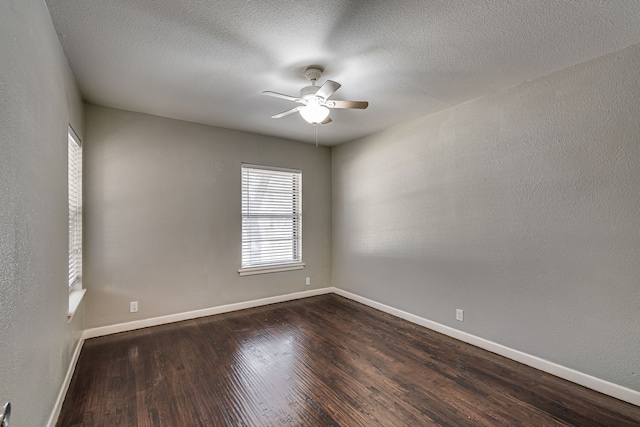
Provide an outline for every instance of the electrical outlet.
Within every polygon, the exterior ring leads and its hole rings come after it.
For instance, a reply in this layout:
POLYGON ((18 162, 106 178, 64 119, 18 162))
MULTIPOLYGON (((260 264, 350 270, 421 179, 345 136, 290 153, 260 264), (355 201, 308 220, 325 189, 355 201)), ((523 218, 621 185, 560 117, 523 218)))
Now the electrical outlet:
POLYGON ((306 286, 312 285, 311 284, 311 282, 310 277, 306 277, 306 281, 305 282, 306 286))
POLYGON ((462 322, 464 318, 464 311, 461 309, 456 309, 456 320, 462 322))
POLYGON ((130 303, 130 313, 138 312, 138 301, 133 301, 131 302, 130 303))

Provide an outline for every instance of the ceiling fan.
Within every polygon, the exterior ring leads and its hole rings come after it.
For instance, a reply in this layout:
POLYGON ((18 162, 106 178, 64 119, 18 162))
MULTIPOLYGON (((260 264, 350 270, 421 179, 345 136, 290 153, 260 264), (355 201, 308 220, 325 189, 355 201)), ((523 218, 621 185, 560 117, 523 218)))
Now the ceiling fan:
POLYGON ((303 88, 300 92, 300 96, 296 97, 270 91, 264 91, 263 94, 296 102, 302 105, 272 116, 272 118, 280 118, 294 113, 299 112, 304 120, 313 125, 330 123, 332 120, 329 115, 329 109, 333 108, 344 109, 367 109, 368 102, 362 101, 328 100, 341 86, 339 83, 328 80, 321 86, 316 86, 316 82, 322 75, 323 69, 316 66, 310 66, 305 71, 305 77, 311 81, 311 85, 303 88))

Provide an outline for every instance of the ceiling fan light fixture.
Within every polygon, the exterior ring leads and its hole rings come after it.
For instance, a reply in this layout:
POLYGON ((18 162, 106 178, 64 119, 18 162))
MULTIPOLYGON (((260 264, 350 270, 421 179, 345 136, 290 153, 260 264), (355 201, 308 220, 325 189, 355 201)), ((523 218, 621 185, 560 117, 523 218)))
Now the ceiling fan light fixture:
POLYGON ((315 102, 311 102, 305 106, 299 111, 302 118, 306 121, 311 124, 315 124, 322 123, 328 116, 330 112, 328 108, 321 105, 315 102))

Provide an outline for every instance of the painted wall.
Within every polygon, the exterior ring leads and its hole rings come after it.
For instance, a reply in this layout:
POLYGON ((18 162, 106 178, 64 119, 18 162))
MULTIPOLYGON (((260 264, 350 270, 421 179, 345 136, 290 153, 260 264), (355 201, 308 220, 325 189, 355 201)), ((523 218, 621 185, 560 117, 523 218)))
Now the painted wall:
POLYGON ((640 93, 640 45, 615 53, 335 148, 333 152, 333 278, 335 286, 385 304, 640 392, 640 93), (455 308, 464 309, 464 323, 455 321, 455 308))
POLYGON ((85 232, 84 285, 87 289, 85 327, 90 328, 184 312, 323 287, 331 286, 331 156, 329 148, 263 136, 91 105, 86 105, 85 183, 85 232), (303 270, 238 277, 241 260, 241 199, 240 170, 241 162, 302 169, 303 173, 303 260, 307 266, 303 270), (139 301, 139 313, 129 313, 129 301, 139 301), (310 277, 312 286, 305 286, 305 277, 310 277))
POLYGON ((0 406, 10 399, 13 407, 11 426, 44 426, 50 417, 81 333, 82 323, 82 307, 71 323, 67 323, 68 287, 67 129, 70 122, 82 138, 83 106, 44 2, 40 0, 11 0, 0 2, 0 340, 0 406))

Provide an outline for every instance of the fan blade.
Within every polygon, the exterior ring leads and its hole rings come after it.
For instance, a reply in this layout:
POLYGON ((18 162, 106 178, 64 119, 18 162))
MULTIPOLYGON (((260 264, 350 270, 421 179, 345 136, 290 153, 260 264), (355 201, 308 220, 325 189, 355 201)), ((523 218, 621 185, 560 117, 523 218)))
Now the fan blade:
POLYGON ((275 92, 269 91, 264 91, 263 94, 270 96, 279 98, 296 102, 300 102, 302 100, 299 98, 295 97, 275 92))
POLYGON ((353 101, 331 100, 324 105, 330 108, 349 109, 366 109, 368 106, 368 102, 364 101, 353 101))
POLYGON ((337 90, 342 86, 338 83, 330 80, 327 80, 316 93, 316 97, 317 96, 321 97, 326 100, 327 99, 337 90))
POLYGON ((323 121, 322 120, 321 124, 327 124, 331 122, 332 122, 332 120, 330 116, 326 116, 328 117, 323 121))
POLYGON ((278 114, 271 116, 271 118, 280 118, 297 112, 303 108, 305 107, 303 106, 300 106, 296 107, 278 114))

